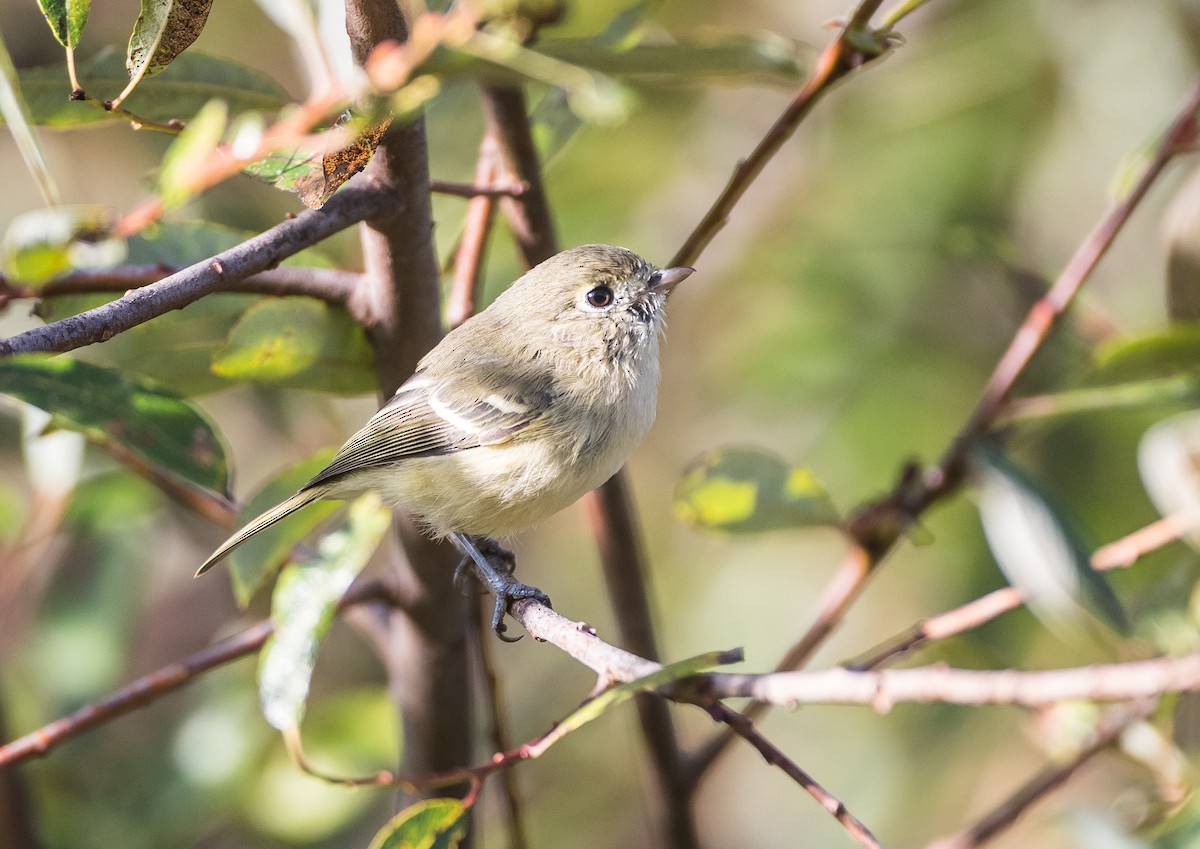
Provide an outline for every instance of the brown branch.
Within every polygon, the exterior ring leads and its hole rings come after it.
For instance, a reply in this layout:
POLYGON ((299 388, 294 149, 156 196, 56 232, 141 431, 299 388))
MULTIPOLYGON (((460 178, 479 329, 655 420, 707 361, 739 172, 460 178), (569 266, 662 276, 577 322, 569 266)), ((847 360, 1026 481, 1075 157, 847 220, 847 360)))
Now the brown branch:
POLYGON ((742 714, 717 702, 713 702, 706 708, 714 720, 726 724, 733 733, 750 743, 763 757, 769 765, 779 768, 805 790, 818 804, 835 818, 858 844, 869 849, 882 849, 881 844, 864 824, 848 810, 844 804, 755 729, 751 721, 742 714))
POLYGON ((1116 742, 1126 727, 1150 714, 1154 702, 1141 705, 1117 711, 1103 717, 1096 727, 1090 740, 1073 759, 1061 765, 1047 767, 969 829, 951 837, 940 839, 929 845, 928 849, 972 849, 985 843, 1015 823, 1017 819, 1036 803, 1070 779, 1084 764, 1116 742))
POLYGON ((869 27, 869 20, 882 4, 882 0, 862 0, 838 35, 821 54, 815 70, 749 156, 739 162, 725 188, 670 261, 669 266, 691 266, 726 223, 735 206, 774 155, 791 136, 819 99, 839 80, 854 70, 864 66, 886 53, 891 43, 890 34, 873 32, 869 27))
POLYGON ((1129 218, 1169 163, 1179 154, 1193 148, 1197 135, 1197 115, 1200 111, 1200 86, 1198 82, 1156 147, 1151 158, 1128 193, 1105 215, 1080 245, 1046 295, 1033 305, 988 379, 977 405, 935 468, 927 473, 923 490, 911 509, 922 510, 944 495, 957 484, 965 473, 967 456, 975 440, 987 430, 1009 396, 1015 384, 1074 298, 1111 246, 1129 218))
POLYGON ((258 651, 272 633, 273 627, 270 621, 262 621, 239 633, 147 675, 116 691, 101 701, 86 706, 65 717, 0 747, 0 768, 45 755, 60 744, 93 728, 146 705, 189 683, 202 673, 258 651))
MULTIPOLYGON (((88 705, 61 719, 57 720, 0 747, 0 769, 36 757, 44 756, 60 744, 100 725, 152 703, 191 682, 203 673, 258 651, 273 632, 271 620, 262 620, 242 631, 190 655, 182 660, 159 669, 115 691, 101 701, 88 705)), ((353 586, 339 602, 339 610, 371 603, 394 603, 390 590, 381 582, 367 581, 353 586)))
POLYGON ((763 674, 712 673, 694 678, 695 684, 706 697, 721 698, 749 697, 775 705, 824 704, 852 704, 871 705, 881 712, 900 702, 935 702, 964 705, 1014 705, 1038 707, 1069 700, 1124 701, 1200 689, 1200 652, 1179 657, 1165 657, 1148 660, 1040 671, 955 669, 939 665, 900 670, 860 671, 836 669, 763 674))
POLYGON ((349 188, 334 196, 321 210, 308 210, 232 248, 156 282, 134 290, 107 304, 0 341, 0 356, 33 352, 60 353, 102 341, 172 310, 179 309, 213 292, 222 291, 233 282, 274 267, 284 259, 362 220, 394 210, 394 200, 381 191, 349 188))
MULTIPOLYGON (((145 264, 120 266, 99 270, 76 270, 37 287, 15 286, 0 275, 0 298, 24 299, 72 295, 119 292, 141 288, 183 271, 185 266, 163 264, 145 264)), ((282 266, 228 282, 222 292, 284 296, 305 296, 319 299, 335 306, 344 306, 361 275, 357 272, 315 267, 282 266)))

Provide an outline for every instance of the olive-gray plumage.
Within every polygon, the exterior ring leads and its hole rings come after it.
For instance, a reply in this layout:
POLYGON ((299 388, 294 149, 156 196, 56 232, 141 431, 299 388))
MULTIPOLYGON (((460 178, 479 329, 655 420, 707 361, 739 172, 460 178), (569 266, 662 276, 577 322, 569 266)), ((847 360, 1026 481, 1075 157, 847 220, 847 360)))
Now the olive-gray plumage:
POLYGON ((670 291, 693 271, 689 268, 657 269, 627 249, 603 245, 588 245, 561 252, 523 275, 483 311, 451 332, 419 362, 416 372, 369 422, 343 445, 329 465, 295 495, 255 519, 219 547, 196 573, 204 572, 247 538, 318 498, 345 499, 372 489, 390 504, 415 513, 433 536, 508 536, 560 510, 615 473, 648 430, 654 418, 659 372, 658 340, 664 325, 664 306, 670 291))

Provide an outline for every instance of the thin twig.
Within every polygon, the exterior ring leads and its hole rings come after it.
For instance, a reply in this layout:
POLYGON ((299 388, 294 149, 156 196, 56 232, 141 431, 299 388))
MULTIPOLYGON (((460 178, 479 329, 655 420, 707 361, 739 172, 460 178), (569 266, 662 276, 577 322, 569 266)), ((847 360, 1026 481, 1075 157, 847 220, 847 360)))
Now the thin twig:
POLYGON ((725 225, 739 200, 821 97, 841 78, 885 54, 891 42, 889 33, 876 33, 869 28, 870 18, 882 4, 882 0, 864 0, 858 6, 837 36, 822 53, 812 74, 748 157, 739 162, 725 188, 673 257, 669 266, 693 265, 705 248, 725 225))
POLYGON ((149 285, 131 291, 109 303, 0 341, 0 356, 33 352, 60 353, 105 340, 165 313, 188 305, 208 294, 223 290, 232 283, 276 266, 284 259, 359 221, 389 213, 394 209, 394 199, 387 194, 374 189, 348 188, 337 194, 320 210, 308 210, 273 227, 237 246, 149 285))
POLYGON ((1127 727, 1149 715, 1155 703, 1151 702, 1115 711, 1103 717, 1096 727, 1092 738, 1074 758, 1061 765, 1048 766, 969 829, 956 835, 938 840, 930 844, 928 849, 973 849, 985 843, 1012 825, 1031 807, 1051 792, 1061 786, 1092 758, 1112 745, 1127 727))
MULTIPOLYGON (((115 691, 100 701, 87 705, 68 716, 55 721, 0 747, 0 768, 45 755, 62 743, 138 708, 146 706, 191 682, 204 673, 225 664, 257 652, 273 632, 271 620, 262 620, 242 631, 192 654, 182 660, 159 669, 115 691)), ((353 586, 339 603, 339 609, 376 602, 395 603, 389 589, 381 582, 366 582, 353 586)))
POLYGON ((864 824, 846 808, 844 804, 759 732, 745 716, 718 702, 712 702, 706 708, 715 721, 724 723, 735 734, 750 743, 763 757, 767 763, 780 769, 804 789, 814 800, 840 823, 858 844, 869 849, 883 849, 878 840, 864 824))
MULTIPOLYGON (((0 298, 22 299, 98 293, 124 292, 144 287, 184 270, 184 266, 164 264, 122 265, 101 270, 77 269, 38 287, 14 286, 0 274, 0 298)), ((360 272, 313 267, 281 266, 263 271, 240 280, 230 282, 221 290, 225 292, 283 296, 305 296, 319 299, 335 306, 344 306, 360 277, 360 272)))
POLYGON ((86 706, 65 717, 0 747, 0 768, 35 757, 43 756, 63 742, 135 709, 149 704, 192 681, 202 673, 258 651, 272 633, 273 627, 270 621, 262 621, 241 632, 141 678, 116 691, 101 701, 86 706))

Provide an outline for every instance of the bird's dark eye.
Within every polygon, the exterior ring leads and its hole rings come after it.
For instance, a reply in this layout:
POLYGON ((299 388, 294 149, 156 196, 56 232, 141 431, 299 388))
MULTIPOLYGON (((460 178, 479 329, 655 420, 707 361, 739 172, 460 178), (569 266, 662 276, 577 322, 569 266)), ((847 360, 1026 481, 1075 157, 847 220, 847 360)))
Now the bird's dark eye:
POLYGON ((597 308, 603 308, 612 304, 614 299, 614 294, 611 288, 604 285, 600 285, 590 290, 587 294, 586 299, 590 306, 597 308))
POLYGON ((652 288, 656 286, 661 282, 662 276, 662 271, 654 271, 649 277, 647 283, 648 287, 652 288))

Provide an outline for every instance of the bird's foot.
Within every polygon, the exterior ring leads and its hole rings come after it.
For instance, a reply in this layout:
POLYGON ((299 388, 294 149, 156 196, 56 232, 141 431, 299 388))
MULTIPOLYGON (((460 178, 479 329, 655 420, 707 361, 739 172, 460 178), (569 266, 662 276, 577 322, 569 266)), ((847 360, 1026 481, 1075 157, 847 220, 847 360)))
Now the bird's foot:
POLYGON ((464 556, 456 569, 454 579, 456 586, 463 588, 466 576, 472 567, 479 580, 485 584, 495 597, 495 605, 491 624, 493 630, 499 638, 507 642, 515 642, 520 639, 506 636, 507 627, 503 620, 510 604, 521 599, 530 598, 551 607, 550 598, 540 589, 520 582, 513 577, 515 566, 515 556, 489 537, 473 537, 463 534, 453 534, 450 539, 464 556))

